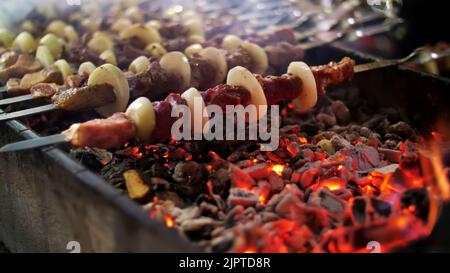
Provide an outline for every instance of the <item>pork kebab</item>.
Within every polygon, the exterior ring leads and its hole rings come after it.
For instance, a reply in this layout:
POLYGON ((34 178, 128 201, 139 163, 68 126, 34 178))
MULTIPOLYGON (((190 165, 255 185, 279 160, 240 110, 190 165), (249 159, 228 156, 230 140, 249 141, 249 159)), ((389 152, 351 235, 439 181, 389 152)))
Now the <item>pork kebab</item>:
MULTIPOLYGON (((153 102, 144 97, 139 98, 129 105, 126 111, 116 113, 105 119, 96 119, 82 123, 73 124, 70 128, 61 134, 10 144, 3 147, 0 152, 14 151, 38 147, 61 142, 67 142, 76 147, 94 147, 107 149, 121 146, 132 139, 136 139, 142 143, 161 142, 167 141, 171 135, 171 128, 176 119, 171 115, 172 109, 178 105, 185 105, 194 112, 195 100, 201 100, 203 109, 209 105, 217 105, 226 111, 225 105, 254 105, 258 107, 277 104, 282 101, 290 101, 301 111, 306 111, 316 104, 318 96, 322 95, 328 86, 350 81, 353 77, 354 61, 349 58, 345 58, 340 62, 311 68, 302 62, 293 62, 289 65, 287 74, 280 76, 269 76, 265 77, 253 74, 244 67, 237 66, 228 72, 226 84, 219 85, 201 92, 194 88, 190 88, 182 94, 172 93, 164 100, 153 102)), ((203 126, 208 120, 200 117, 203 126)), ((116 76, 109 73, 103 75, 116 76)))

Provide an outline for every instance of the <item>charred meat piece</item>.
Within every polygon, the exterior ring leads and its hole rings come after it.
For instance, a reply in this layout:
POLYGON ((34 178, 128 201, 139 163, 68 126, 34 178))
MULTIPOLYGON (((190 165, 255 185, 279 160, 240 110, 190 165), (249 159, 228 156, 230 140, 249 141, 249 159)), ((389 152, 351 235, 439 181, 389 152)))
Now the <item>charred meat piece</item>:
POLYGON ((157 99, 162 98, 169 92, 179 90, 181 80, 176 76, 168 72, 161 68, 159 62, 155 60, 151 64, 149 68, 144 72, 129 76, 128 79, 130 91, 131 100, 144 96, 148 98, 153 101, 157 99))
POLYGON ((87 44, 91 37, 91 34, 84 34, 81 39, 74 42, 69 43, 67 48, 63 54, 63 58, 68 62, 75 65, 77 68, 81 63, 89 61, 93 63, 97 66, 104 64, 103 60, 99 58, 99 55, 88 47, 87 44))
POLYGON ((138 57, 143 56, 148 56, 148 53, 142 49, 141 50, 142 45, 141 45, 139 40, 135 39, 131 39, 127 40, 115 40, 114 50, 117 60, 117 64, 119 68, 123 69, 127 69, 133 60, 134 60, 138 57))
POLYGON ((33 98, 50 98, 59 91, 59 86, 53 83, 40 83, 35 85, 30 88, 30 94, 31 94, 33 98))
POLYGON ((167 141, 171 136, 171 128, 173 124, 177 119, 177 117, 171 117, 172 108, 178 105, 186 105, 185 100, 178 94, 172 93, 163 101, 154 102, 153 105, 155 113, 156 119, 156 126, 157 130, 154 131, 153 137, 154 141, 167 141))
POLYGON ((206 105, 210 105, 212 104, 217 105, 225 111, 227 105, 249 105, 251 97, 250 92, 245 89, 241 87, 232 86, 228 85, 220 85, 209 89, 202 93, 202 95, 206 105))
POLYGON ((286 68, 290 63, 290 62, 302 60, 304 56, 304 52, 302 48, 298 45, 293 45, 287 42, 280 42, 265 47, 266 52, 269 60, 269 66, 276 71, 280 71, 286 68))
POLYGON ((236 48, 238 49, 228 50, 225 56, 227 61, 228 70, 237 66, 241 66, 246 68, 250 70, 252 70, 252 69, 254 65, 253 60, 251 56, 247 51, 242 48, 236 48))
POLYGON ((0 60, 0 67, 3 69, 12 65, 16 62, 19 56, 19 54, 17 51, 13 50, 8 50, 1 55, 0 60))
POLYGON ((163 24, 159 30, 160 35, 166 39, 174 39, 178 37, 184 37, 188 35, 189 29, 185 26, 179 23, 177 23, 171 22, 173 23, 163 24))
POLYGON ((70 111, 76 111, 98 107, 114 102, 116 98, 114 91, 112 86, 108 84, 101 84, 97 85, 91 86, 86 86, 78 88, 61 89, 52 97, 52 101, 58 108, 70 111))
POLYGON ((93 147, 104 148, 117 147, 123 145, 135 136, 136 132, 136 127, 132 121, 128 119, 124 113, 117 113, 106 119, 96 119, 86 122, 72 125, 65 133, 68 135, 68 138, 73 146, 78 147, 93 147))
POLYGON ((42 66, 29 55, 27 54, 22 54, 21 53, 14 64, 0 71, 0 84, 4 85, 7 80, 12 77, 21 77, 26 74, 30 73, 35 72, 42 68, 42 66))
POLYGON ((312 67, 311 68, 315 78, 317 87, 318 94, 319 96, 324 95, 327 87, 334 85, 343 83, 348 82, 353 78, 355 62, 351 58, 345 57, 339 63, 334 62, 330 62, 329 64, 312 67))
POLYGON ((191 86, 202 90, 206 89, 210 87, 214 84, 214 79, 213 75, 217 74, 214 66, 207 60, 197 54, 196 54, 190 58, 189 61, 191 69, 191 86))
POLYGON ((61 72, 57 68, 53 67, 51 68, 46 68, 42 70, 35 72, 26 74, 20 79, 12 78, 7 81, 8 93, 11 95, 16 95, 28 93, 28 90, 33 86, 39 83, 55 83, 61 85, 63 82, 63 77, 61 72))
POLYGON ((299 96, 301 89, 302 82, 298 77, 290 75, 284 75, 280 77, 272 76, 264 77, 258 76, 258 79, 263 87, 264 92, 267 100, 267 105, 274 105, 282 101, 292 100, 299 96))
POLYGON ((264 47, 273 44, 280 42, 286 42, 292 44, 296 44, 297 42, 294 33, 292 29, 286 28, 287 29, 283 29, 264 35, 250 35, 244 38, 249 41, 257 44, 264 47))
POLYGON ((69 75, 66 79, 63 85, 71 88, 75 88, 83 86, 86 82, 88 78, 88 76, 86 75, 77 75, 73 74, 75 75, 69 75))
POLYGON ((163 42, 163 46, 168 52, 173 51, 179 51, 183 52, 190 44, 187 38, 183 37, 178 37, 178 38, 167 40, 163 42))

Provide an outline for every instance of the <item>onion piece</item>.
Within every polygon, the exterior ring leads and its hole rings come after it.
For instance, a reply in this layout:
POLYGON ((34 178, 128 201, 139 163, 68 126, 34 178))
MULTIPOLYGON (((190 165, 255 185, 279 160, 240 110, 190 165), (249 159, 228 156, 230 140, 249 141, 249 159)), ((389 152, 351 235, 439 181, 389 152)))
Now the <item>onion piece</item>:
POLYGON ((54 64, 62 74, 64 81, 68 76, 74 74, 72 73, 72 69, 71 67, 67 61, 63 59, 59 59, 61 60, 57 60, 54 64))
POLYGON ((64 29, 67 25, 64 21, 60 20, 54 20, 47 26, 46 31, 46 32, 55 34, 56 35, 61 37, 64 36, 64 29))
POLYGON ((199 52, 199 55, 203 57, 204 58, 215 67, 216 73, 213 84, 216 85, 222 83, 226 77, 228 68, 226 59, 219 49, 212 47, 208 47, 199 52))
POLYGON ((81 75, 90 75, 96 68, 96 66, 91 62, 85 62, 81 64, 80 65, 78 70, 78 74, 81 75))
MULTIPOLYGON (((237 86, 242 87, 249 91, 251 95, 250 103, 256 106, 258 110, 257 118, 258 120, 264 116, 267 112, 267 100, 265 96, 264 91, 261 85, 255 76, 247 69, 241 66, 237 66, 229 71, 227 78, 227 84, 233 86, 237 86), (262 105, 265 108, 261 108, 262 105), (260 114, 260 109, 262 110, 260 114)), ((253 122, 256 120, 252 120, 250 115, 249 122, 253 122)))
POLYGON ((183 53, 176 51, 165 54, 161 59, 160 62, 161 67, 165 70, 181 78, 182 79, 182 83, 180 87, 183 89, 189 86, 191 81, 191 70, 189 62, 187 58, 183 53))
POLYGON ((302 82, 301 90, 300 94, 293 102, 299 111, 306 111, 310 109, 316 105, 317 99, 317 89, 315 79, 313 74, 311 70, 307 64, 303 62, 291 62, 286 73, 296 76, 300 78, 302 82))
POLYGON ((230 50, 235 49, 241 46, 242 42, 242 41, 238 36, 234 35, 227 35, 223 38, 221 46, 223 49, 230 50))
POLYGON ((19 49, 24 53, 30 53, 36 50, 37 46, 37 42, 29 32, 22 32, 18 35, 17 35, 12 44, 12 48, 19 49))
POLYGON ((191 57, 195 54, 198 53, 200 53, 203 49, 202 45, 197 43, 195 44, 193 44, 187 47, 184 52, 186 56, 191 57))
POLYGON ((149 27, 145 27, 138 25, 132 25, 132 26, 128 28, 121 31, 119 35, 120 39, 127 39, 135 37, 148 44, 155 42, 160 43, 162 39, 158 31, 153 28, 149 27))
POLYGON ((54 58, 51 52, 47 46, 43 45, 42 45, 37 48, 35 57, 43 66, 47 68, 54 64, 54 58))
POLYGON ((63 50, 64 42, 53 34, 49 33, 40 39, 40 45, 44 45, 45 46, 49 49, 55 59, 60 57, 63 50))
POLYGON ((130 65, 128 70, 136 74, 137 73, 139 73, 143 72, 148 69, 149 65, 150 67, 150 62, 147 57, 143 56, 140 56, 135 59, 135 61, 134 59, 130 65))
POLYGON ((112 103, 95 109, 98 113, 105 117, 107 117, 117 112, 121 112, 125 110, 128 104, 129 98, 129 87, 128 82, 124 74, 120 69, 115 66, 111 64, 104 64, 93 71, 90 75, 87 84, 89 86, 97 85, 102 84, 109 84, 114 87, 114 92, 116 96, 116 100, 112 103))
POLYGON ((160 58, 161 57, 167 53, 167 50, 159 43, 151 43, 146 46, 145 51, 149 53, 151 56, 160 58))
POLYGON ((107 50, 103 52, 98 57, 107 63, 111 64, 115 66, 117 65, 117 60, 115 55, 113 51, 111 50, 107 50))
POLYGON ((156 126, 156 116, 152 102, 148 98, 144 97, 140 97, 132 102, 128 107, 125 113, 126 116, 135 123, 137 130, 136 139, 142 142, 146 142, 150 140, 156 126))
POLYGON ((241 47, 249 53, 256 67, 254 72, 259 74, 263 74, 267 69, 269 64, 268 60, 268 56, 263 48, 256 44, 247 42, 242 42, 241 47))
POLYGON ((190 88, 181 94, 181 97, 186 100, 186 102, 190 110, 191 114, 191 130, 194 130, 195 133, 202 133, 203 131, 204 126, 208 123, 209 119, 208 117, 204 116, 203 115, 204 112, 206 108, 203 98, 200 92, 195 88, 190 88), (195 115, 199 109, 194 107, 197 106, 198 108, 198 102, 196 106, 195 103, 196 99, 197 100, 201 101, 201 109, 200 109, 202 124, 200 131, 196 130, 195 123, 195 121, 199 119, 199 117, 195 118, 195 115))

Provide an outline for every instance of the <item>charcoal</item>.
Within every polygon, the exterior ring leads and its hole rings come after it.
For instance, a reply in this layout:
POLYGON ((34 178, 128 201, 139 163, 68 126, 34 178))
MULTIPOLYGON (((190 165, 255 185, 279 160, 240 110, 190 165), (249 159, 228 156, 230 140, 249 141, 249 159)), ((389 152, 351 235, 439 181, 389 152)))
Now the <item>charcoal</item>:
POLYGON ((219 195, 223 196, 228 192, 230 185, 230 181, 231 179, 228 170, 221 168, 211 173, 210 178, 210 180, 212 184, 213 192, 219 195))
POLYGON ((206 182, 207 172, 203 164, 199 164, 195 162, 191 161, 185 161, 177 164, 174 170, 172 177, 177 183, 176 187, 185 195, 193 197, 197 195, 202 191, 204 187, 206 182))
POLYGON ((350 143, 345 139, 340 136, 336 135, 334 135, 331 139, 331 143, 335 149, 335 150, 339 150, 344 149, 350 147, 350 143))
POLYGON ((243 169, 243 171, 244 171, 250 175, 253 179, 262 179, 266 178, 273 172, 269 165, 266 163, 260 163, 262 164, 257 164, 247 168, 243 169))
POLYGON ((182 208, 185 206, 185 202, 184 199, 179 196, 177 192, 169 191, 161 191, 163 192, 159 192, 155 193, 155 195, 158 199, 159 200, 165 201, 169 200, 173 202, 176 207, 182 208))
POLYGON ((353 161, 352 165, 355 169, 360 170, 366 170, 378 167, 379 166, 381 162, 380 157, 378 151, 374 148, 370 146, 362 145, 356 145, 348 150, 348 156, 350 156, 351 157, 353 161))
POLYGON ((232 188, 231 190, 230 188, 230 193, 228 198, 227 201, 228 206, 234 207, 232 206, 240 205, 244 207, 253 206, 255 206, 259 201, 259 200, 258 196, 246 190, 238 188, 232 188))
POLYGON ((346 105, 341 101, 339 100, 335 100, 337 101, 333 101, 331 106, 334 114, 339 124, 346 124, 350 121, 351 117, 350 112, 346 105))
POLYGON ((292 193, 287 193, 281 198, 275 208, 275 212, 279 215, 286 218, 290 218, 292 208, 296 207, 295 206, 303 203, 299 198, 299 197, 292 193))
POLYGON ((358 197, 353 199, 352 207, 352 211, 353 217, 356 223, 360 224, 364 224, 366 223, 367 215, 367 209, 366 198, 362 197, 358 197))
POLYGON ((314 192, 310 195, 307 203, 311 205, 321 207, 332 213, 338 214, 343 212, 346 208, 346 202, 339 198, 330 191, 328 189, 322 188, 317 191, 314 192))
POLYGON ((271 190, 272 194, 280 192, 284 187, 284 182, 282 178, 277 174, 272 172, 269 176, 268 178, 269 184, 270 182, 271 190))
POLYGON ((387 131, 387 132, 395 134, 400 136, 403 138, 407 138, 411 137, 414 133, 414 130, 405 122, 401 121, 399 122, 394 124, 390 126, 389 127, 387 131))
POLYGON ((388 203, 380 199, 376 198, 371 198, 371 205, 372 207, 378 215, 385 217, 386 217, 390 216, 391 212, 391 205, 388 203))
POLYGON ((211 251, 215 253, 223 253, 229 251, 233 246, 234 242, 234 238, 232 237, 226 236, 228 237, 222 237, 214 239, 211 243, 211 251))
POLYGON ((201 217, 199 218, 186 221, 182 224, 180 228, 185 235, 190 239, 194 241, 206 238, 210 238, 211 234, 215 227, 219 226, 221 222, 219 222, 207 217, 201 217))

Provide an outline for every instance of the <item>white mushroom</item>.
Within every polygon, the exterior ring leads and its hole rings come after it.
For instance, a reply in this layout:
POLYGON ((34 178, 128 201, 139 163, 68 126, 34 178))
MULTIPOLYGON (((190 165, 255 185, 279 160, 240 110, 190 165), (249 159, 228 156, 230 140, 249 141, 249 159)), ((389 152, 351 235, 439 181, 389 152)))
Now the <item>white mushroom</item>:
MULTIPOLYGON (((265 96, 264 91, 261 85, 255 76, 247 69, 241 66, 237 66, 229 71, 227 78, 227 84, 233 86, 239 86, 244 88, 249 91, 251 96, 250 103, 257 107, 258 111, 257 119, 261 118, 266 114, 267 110, 267 101, 265 96)), ((250 117, 249 122, 256 121, 251 119, 251 114, 250 117)))
POLYGON ((256 71, 254 71, 255 73, 262 74, 267 70, 269 62, 268 61, 268 57, 264 49, 258 45, 253 43, 245 42, 241 43, 241 47, 249 53, 256 67, 255 66, 256 71))
POLYGON ((124 74, 120 69, 115 66, 111 64, 104 64, 93 71, 90 75, 88 80, 87 85, 90 86, 101 84, 109 84, 113 86, 116 99, 113 103, 97 108, 95 110, 103 116, 107 117, 117 112, 121 112, 125 110, 128 104, 129 98, 129 87, 128 82, 124 74))
POLYGON ((181 78, 182 81, 181 88, 185 88, 189 86, 191 81, 191 70, 189 62, 187 58, 183 53, 176 51, 165 54, 161 59, 160 62, 161 67, 165 70, 181 78))
POLYGON ((136 126, 137 130, 136 138, 141 142, 145 142, 150 140, 156 126, 156 117, 152 102, 148 98, 140 97, 131 103, 128 107, 125 113, 128 118, 133 121, 136 126))
POLYGON ((287 73, 294 75, 300 78, 302 82, 302 85, 300 94, 293 102, 296 106, 299 111, 306 111, 314 107, 317 101, 317 89, 315 79, 313 74, 311 70, 307 64, 303 62, 292 62, 288 67, 287 73))
POLYGON ((199 52, 199 55, 206 59, 207 61, 213 65, 216 71, 216 73, 213 84, 216 85, 222 83, 226 77, 228 68, 226 59, 219 49, 212 47, 208 47, 199 52))

